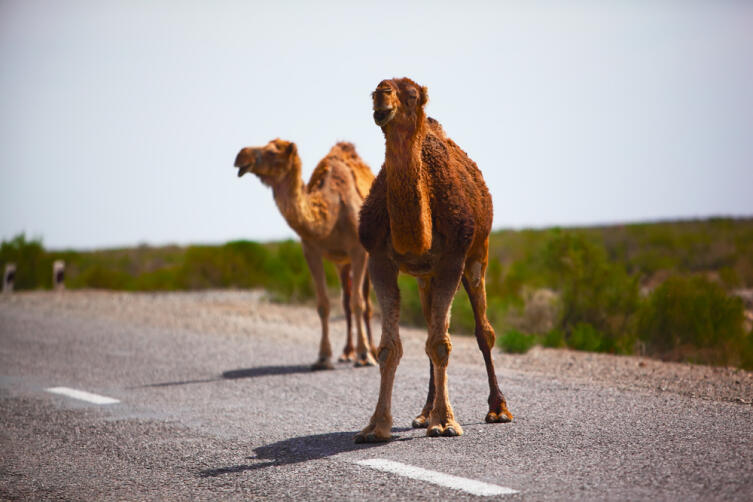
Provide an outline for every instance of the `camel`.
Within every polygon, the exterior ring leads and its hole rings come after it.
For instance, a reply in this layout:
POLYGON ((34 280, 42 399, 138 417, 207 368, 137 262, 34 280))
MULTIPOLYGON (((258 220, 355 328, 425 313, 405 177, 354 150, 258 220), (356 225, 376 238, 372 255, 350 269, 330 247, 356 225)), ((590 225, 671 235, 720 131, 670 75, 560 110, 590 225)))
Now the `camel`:
POLYGON ((329 338, 329 320, 330 306, 326 286, 323 258, 333 262, 337 268, 342 290, 342 298, 347 328, 346 344, 339 362, 354 361, 355 366, 372 366, 376 364, 372 352, 370 320, 372 311, 369 295, 369 279, 367 273, 367 253, 360 244, 357 233, 358 212, 374 178, 369 166, 359 157, 352 143, 338 142, 315 168, 306 186, 301 177, 301 161, 294 143, 277 138, 262 147, 246 147, 239 152, 235 161, 239 177, 251 171, 266 185, 272 188, 275 202, 286 221, 300 237, 304 255, 314 282, 318 313, 321 323, 321 336, 318 360, 312 366, 313 370, 332 369, 332 351, 329 338), (357 345, 353 346, 351 316, 355 321, 357 345))
POLYGON ((398 329, 400 297, 397 281, 398 273, 404 272, 416 277, 428 333, 425 349, 430 361, 429 389, 425 406, 412 423, 413 428, 427 428, 427 436, 461 436, 464 430, 455 419, 448 395, 446 370, 452 346, 448 332, 451 303, 461 281, 468 294, 474 311, 476 341, 484 357, 490 391, 486 422, 510 422, 513 418, 498 384, 491 355, 495 333, 486 316, 485 272, 488 260, 488 244, 492 221, 492 202, 480 170, 461 148, 446 135, 438 121, 425 117, 424 108, 428 100, 427 89, 407 78, 382 81, 373 93, 373 118, 384 134, 386 142, 385 160, 361 209, 359 229, 359 238, 369 254, 369 272, 382 312, 382 332, 377 354, 381 376, 378 402, 368 425, 354 437, 357 443, 391 440, 391 395, 396 369, 403 352, 398 329))

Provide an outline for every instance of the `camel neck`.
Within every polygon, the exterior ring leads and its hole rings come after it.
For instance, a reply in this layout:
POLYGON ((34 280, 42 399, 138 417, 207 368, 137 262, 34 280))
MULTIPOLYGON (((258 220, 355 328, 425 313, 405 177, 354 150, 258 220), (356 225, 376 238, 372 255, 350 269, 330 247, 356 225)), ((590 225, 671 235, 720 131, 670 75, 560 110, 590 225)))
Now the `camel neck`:
POLYGON ((387 203, 393 248, 400 254, 422 255, 429 251, 432 241, 432 223, 430 206, 428 181, 421 158, 421 151, 424 137, 425 125, 421 116, 420 125, 412 130, 393 128, 385 132, 386 140, 385 166, 387 186, 387 203))
POLYGON ((291 228, 298 233, 304 232, 306 228, 307 218, 307 213, 305 209, 306 203, 306 193, 303 181, 301 177, 301 173, 300 160, 294 164, 285 177, 273 186, 273 193, 274 199, 282 215, 291 228))

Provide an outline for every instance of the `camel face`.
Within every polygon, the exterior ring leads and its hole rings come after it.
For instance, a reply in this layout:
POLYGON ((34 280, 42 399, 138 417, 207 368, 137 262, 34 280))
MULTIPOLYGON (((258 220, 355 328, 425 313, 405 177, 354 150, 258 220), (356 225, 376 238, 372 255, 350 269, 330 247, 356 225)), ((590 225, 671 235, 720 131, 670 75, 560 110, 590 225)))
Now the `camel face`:
POLYGON ((243 176, 247 172, 251 172, 255 174, 266 184, 273 184, 284 177, 290 169, 292 165, 292 160, 298 152, 294 143, 277 138, 269 142, 268 144, 262 147, 245 147, 236 156, 235 165, 238 169, 238 177, 243 176))
POLYGON ((373 105, 373 117, 376 124, 383 128, 397 117, 399 122, 415 122, 419 115, 419 111, 427 102, 427 89, 406 78, 381 81, 372 95, 373 105))

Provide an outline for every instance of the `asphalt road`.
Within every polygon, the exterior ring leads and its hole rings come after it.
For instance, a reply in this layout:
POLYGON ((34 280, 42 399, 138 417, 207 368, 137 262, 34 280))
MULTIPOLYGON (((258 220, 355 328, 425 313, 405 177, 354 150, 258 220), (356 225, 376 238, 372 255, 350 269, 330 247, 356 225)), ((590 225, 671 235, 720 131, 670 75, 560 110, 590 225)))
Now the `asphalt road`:
MULTIPOLYGON (((313 309, 305 322, 296 320, 309 310, 290 309, 290 323, 264 317, 264 305, 250 306, 248 311, 202 311, 198 300, 184 306, 174 296, 168 313, 158 296, 120 295, 114 304, 129 307, 119 316, 99 307, 69 308, 52 293, 25 300, 0 299, 0 499, 153 500, 522 500, 753 500, 753 406, 695 398, 676 393, 618 389, 607 385, 570 382, 565 375, 546 376, 498 367, 498 375, 515 420, 509 424, 485 424, 487 388, 482 359, 472 340, 456 339, 449 369, 450 398, 465 434, 458 438, 426 438, 425 431, 408 428, 424 402, 429 369, 419 332, 406 331, 405 354, 398 370, 393 400, 394 441, 382 445, 356 445, 351 438, 367 423, 377 399, 379 370, 339 364, 334 371, 309 372, 317 349, 318 330, 313 309), (100 405, 48 392, 52 387, 69 387, 117 399, 119 403, 100 405), (475 481, 513 490, 518 493, 482 496, 463 491, 475 481), (363 462, 371 460, 398 462, 397 472, 385 472, 363 462), (440 473, 421 481, 412 467, 440 473), (459 488, 440 486, 460 476, 459 488)), ((332 326, 334 346, 341 346, 343 321, 335 321, 332 326)))

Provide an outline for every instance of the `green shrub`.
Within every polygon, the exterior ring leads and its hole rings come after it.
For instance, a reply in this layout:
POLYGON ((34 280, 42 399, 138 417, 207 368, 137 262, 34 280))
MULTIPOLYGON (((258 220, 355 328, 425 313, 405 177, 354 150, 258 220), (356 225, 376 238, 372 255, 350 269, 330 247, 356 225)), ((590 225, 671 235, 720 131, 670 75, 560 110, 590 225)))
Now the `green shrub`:
POLYGON ((604 342, 599 344, 600 350, 613 351, 628 344, 631 317, 637 309, 639 296, 639 277, 628 274, 622 265, 609 261, 604 246, 577 233, 555 232, 543 251, 542 261, 548 272, 550 284, 560 291, 560 312, 556 327, 562 331, 569 345, 593 346, 594 333, 599 333, 604 342), (577 342, 569 341, 574 335, 578 338, 577 342))
POLYGON ((565 337, 561 330, 557 329, 552 329, 541 338, 541 343, 544 347, 557 348, 561 348, 566 346, 565 337))
POLYGON ((671 359, 720 364, 738 363, 749 342, 743 331, 743 304, 740 298, 728 295, 721 286, 701 277, 690 278, 675 276, 668 279, 653 291, 643 303, 639 312, 637 325, 639 336, 650 352, 671 359))
POLYGON ((536 336, 523 333, 516 330, 507 330, 502 336, 498 337, 497 345, 504 351, 510 353, 525 353, 535 345, 537 340, 536 336))
POLYGON ((50 288, 52 279, 52 259, 44 250, 40 239, 27 240, 24 233, 18 235, 9 241, 3 241, 0 245, 0 273, 4 273, 6 263, 12 262, 16 264, 16 271, 14 285, 14 289, 18 290, 42 288, 50 288))
POLYGON ((604 335, 598 331, 590 324, 581 322, 574 327, 567 342, 568 346, 576 350, 596 352, 603 351, 605 346, 604 335))

